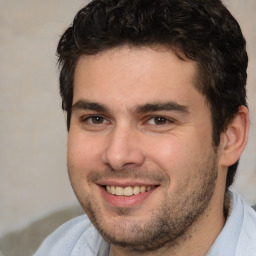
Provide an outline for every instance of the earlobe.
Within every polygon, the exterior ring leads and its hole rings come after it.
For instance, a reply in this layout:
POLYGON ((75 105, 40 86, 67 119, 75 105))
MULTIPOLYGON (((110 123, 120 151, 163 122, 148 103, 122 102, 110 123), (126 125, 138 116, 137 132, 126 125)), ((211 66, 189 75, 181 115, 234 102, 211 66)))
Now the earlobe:
POLYGON ((247 107, 241 105, 238 112, 234 118, 228 126, 226 130, 223 134, 222 147, 222 151, 220 159, 220 164, 225 167, 229 166, 233 164, 238 160, 242 153, 244 149, 247 142, 249 126, 249 113, 247 107))

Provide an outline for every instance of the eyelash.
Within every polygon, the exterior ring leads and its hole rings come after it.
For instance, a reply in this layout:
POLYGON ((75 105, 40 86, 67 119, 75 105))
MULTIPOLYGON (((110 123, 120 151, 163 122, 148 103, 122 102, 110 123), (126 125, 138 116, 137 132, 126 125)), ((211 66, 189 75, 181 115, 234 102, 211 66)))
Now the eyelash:
MULTIPOLYGON (((163 126, 167 124, 171 124, 174 123, 174 120, 158 115, 160 116, 151 116, 146 119, 145 123, 148 123, 150 125, 159 126, 163 126), (150 120, 153 120, 154 122, 154 124, 150 124, 150 120), (165 122, 161 124, 157 124, 157 122, 165 122)), ((90 124, 91 125, 100 125, 105 124, 110 122, 104 117, 99 115, 92 115, 84 118, 82 118, 82 122, 85 122, 90 124), (94 122, 93 121, 94 117, 95 119, 99 119, 99 123, 98 121, 94 122), (88 120, 92 119, 91 120, 91 121, 88 120)))
POLYGON ((152 116, 147 119, 148 124, 150 120, 154 120, 154 124, 151 125, 159 126, 163 126, 167 124, 171 124, 174 123, 174 120, 173 120, 169 118, 167 118, 163 116, 152 116), (162 124, 156 124, 156 120, 157 122, 160 121, 160 122, 163 121, 165 122, 162 124))
POLYGON ((82 118, 82 122, 84 122, 88 123, 92 125, 98 125, 106 123, 105 121, 109 122, 106 118, 99 115, 90 115, 92 116, 88 116, 84 118, 82 118), (94 123, 93 120, 92 122, 93 118, 97 118, 103 121, 102 123, 94 123), (91 123, 89 120, 91 119, 91 123))

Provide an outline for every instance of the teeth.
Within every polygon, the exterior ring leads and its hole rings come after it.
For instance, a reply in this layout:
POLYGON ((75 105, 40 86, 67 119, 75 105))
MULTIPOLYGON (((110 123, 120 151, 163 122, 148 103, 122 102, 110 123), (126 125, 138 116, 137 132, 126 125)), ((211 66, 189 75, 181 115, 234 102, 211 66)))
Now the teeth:
POLYGON ((106 186, 107 192, 111 193, 111 187, 110 186, 106 186))
POLYGON ((135 186, 133 190, 134 195, 136 195, 140 193, 140 187, 139 186, 135 186))
POLYGON ((129 187, 125 187, 123 190, 123 195, 128 196, 133 195, 133 189, 130 185, 129 187))
POLYGON ((115 187, 111 186, 110 192, 111 194, 115 194, 116 190, 115 187))
POLYGON ((119 187, 116 187, 115 192, 116 195, 121 196, 124 194, 123 188, 119 187))
POLYGON ((113 194, 113 195, 122 196, 128 196, 137 195, 144 192, 149 191, 154 187, 150 186, 133 186, 135 187, 130 186, 126 187, 112 186, 106 186, 106 188, 107 192, 113 194))

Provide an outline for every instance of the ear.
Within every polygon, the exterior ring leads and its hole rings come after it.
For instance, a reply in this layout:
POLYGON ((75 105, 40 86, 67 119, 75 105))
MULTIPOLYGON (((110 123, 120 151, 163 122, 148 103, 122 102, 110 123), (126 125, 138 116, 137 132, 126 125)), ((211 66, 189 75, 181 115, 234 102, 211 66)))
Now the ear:
POLYGON ((226 167, 230 166, 236 162, 240 157, 244 149, 247 142, 249 126, 249 114, 248 109, 244 106, 240 106, 239 110, 235 117, 234 118, 228 126, 226 130, 222 135, 222 152, 220 158, 219 164, 224 167, 226 167))

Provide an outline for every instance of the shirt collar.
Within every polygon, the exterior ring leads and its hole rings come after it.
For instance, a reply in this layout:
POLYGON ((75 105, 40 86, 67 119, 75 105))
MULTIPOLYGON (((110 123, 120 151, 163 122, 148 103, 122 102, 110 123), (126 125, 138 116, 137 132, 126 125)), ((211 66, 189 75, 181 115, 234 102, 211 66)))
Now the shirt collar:
POLYGON ((227 217, 226 222, 222 230, 215 241, 211 248, 207 254, 207 256, 224 255, 235 255, 236 246, 238 241, 242 226, 244 217, 244 213, 243 206, 239 205, 241 204, 237 197, 237 195, 229 191, 228 191, 225 196, 225 204, 227 217))

